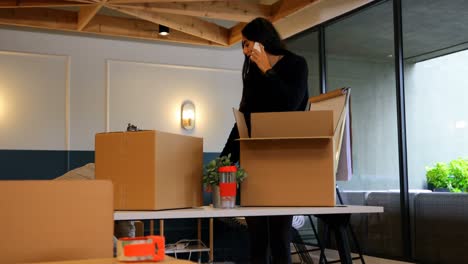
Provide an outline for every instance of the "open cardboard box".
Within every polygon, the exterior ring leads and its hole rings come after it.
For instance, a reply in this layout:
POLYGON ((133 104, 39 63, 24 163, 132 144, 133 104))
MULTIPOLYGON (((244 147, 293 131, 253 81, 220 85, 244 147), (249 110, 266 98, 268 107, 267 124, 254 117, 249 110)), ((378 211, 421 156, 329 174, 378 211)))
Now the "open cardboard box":
POLYGON ((152 130, 145 131, 98 133, 95 138, 95 153, 96 179, 104 179, 111 180, 114 185, 114 209, 119 210, 156 210, 195 207, 202 205, 202 191, 201 180, 203 161, 203 138, 175 134, 152 130))
POLYGON ((338 168, 347 109, 347 95, 343 94, 330 98, 320 98, 321 103, 307 111, 300 112, 251 113, 251 136, 249 136, 244 114, 234 109, 235 116, 240 136, 240 161, 241 165, 249 175, 241 186, 241 206, 335 206, 335 178, 338 168))

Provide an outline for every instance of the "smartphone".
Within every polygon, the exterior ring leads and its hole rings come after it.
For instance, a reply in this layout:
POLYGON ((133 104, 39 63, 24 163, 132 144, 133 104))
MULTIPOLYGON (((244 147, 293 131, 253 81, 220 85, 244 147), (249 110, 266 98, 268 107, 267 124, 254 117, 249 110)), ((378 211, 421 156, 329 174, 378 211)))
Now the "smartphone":
POLYGON ((257 51, 261 52, 260 44, 258 42, 254 42, 253 49, 257 50, 257 51))

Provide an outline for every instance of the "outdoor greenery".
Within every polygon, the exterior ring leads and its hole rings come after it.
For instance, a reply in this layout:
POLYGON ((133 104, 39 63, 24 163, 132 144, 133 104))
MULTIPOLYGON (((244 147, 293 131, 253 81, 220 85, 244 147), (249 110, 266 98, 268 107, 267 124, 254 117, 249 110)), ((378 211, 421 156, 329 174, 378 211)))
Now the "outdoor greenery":
POLYGON ((426 176, 427 182, 435 188, 445 188, 452 192, 468 192, 468 158, 459 158, 449 162, 448 164, 444 162, 438 162, 432 167, 426 167, 426 176))
POLYGON ((238 184, 242 182, 247 176, 247 174, 244 169, 237 164, 233 164, 230 159, 232 154, 228 154, 228 156, 217 157, 217 158, 211 161, 206 165, 204 166, 203 171, 203 180, 202 180, 204 185, 219 185, 220 178, 220 174, 218 171, 219 168, 223 166, 236 166, 237 168, 236 180, 238 184))

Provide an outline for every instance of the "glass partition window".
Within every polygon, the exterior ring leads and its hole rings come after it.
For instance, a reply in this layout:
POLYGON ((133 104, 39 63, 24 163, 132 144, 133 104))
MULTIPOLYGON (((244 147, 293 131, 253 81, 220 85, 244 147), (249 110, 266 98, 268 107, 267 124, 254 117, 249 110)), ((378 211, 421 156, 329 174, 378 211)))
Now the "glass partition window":
POLYGON ((327 91, 343 87, 351 87, 352 152, 353 162, 353 178, 347 182, 337 182, 344 190, 380 190, 399 189, 398 137, 397 130, 396 99, 394 57, 393 24, 392 2, 390 1, 366 9, 326 27, 325 33, 327 76, 327 91))
POLYGON ((309 71, 308 86, 309 84, 309 96, 314 96, 320 94, 319 80, 319 67, 318 44, 318 32, 313 30, 309 30, 304 32, 290 38, 285 41, 288 49, 293 52, 305 58, 307 62, 309 71))
MULTIPOLYGON (((434 167, 437 162, 443 162, 450 166, 450 162, 459 158, 468 159, 468 112, 465 105, 468 100, 468 83, 466 79, 468 68, 468 35, 460 33, 468 31, 468 2, 457 0, 449 0, 442 3, 435 1, 410 0, 403 0, 403 38, 404 44, 407 129, 408 163, 408 175, 410 189, 433 189, 434 185, 428 184, 426 176, 426 167, 434 167)), ((454 186, 446 186, 457 190, 464 191, 454 186)))

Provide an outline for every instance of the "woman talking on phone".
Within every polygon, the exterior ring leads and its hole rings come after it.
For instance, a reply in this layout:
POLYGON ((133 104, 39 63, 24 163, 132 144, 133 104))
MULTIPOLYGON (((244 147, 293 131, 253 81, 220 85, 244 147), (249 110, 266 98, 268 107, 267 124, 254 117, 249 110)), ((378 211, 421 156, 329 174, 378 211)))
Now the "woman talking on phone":
MULTIPOLYGON (((261 112, 304 111, 308 100, 308 67, 304 58, 286 50, 279 34, 270 21, 263 18, 256 18, 245 26, 242 31, 242 47, 245 58, 242 71, 243 89, 239 110, 244 113, 250 135, 250 113, 261 112)), ((273 216, 269 217, 246 217, 250 240, 250 261, 255 264, 272 263, 286 264, 291 263, 290 246, 290 232, 292 221, 292 216, 273 216)), ((240 138, 235 124, 220 156, 231 154, 231 159, 234 163, 239 161, 240 145, 236 139, 240 138)))

